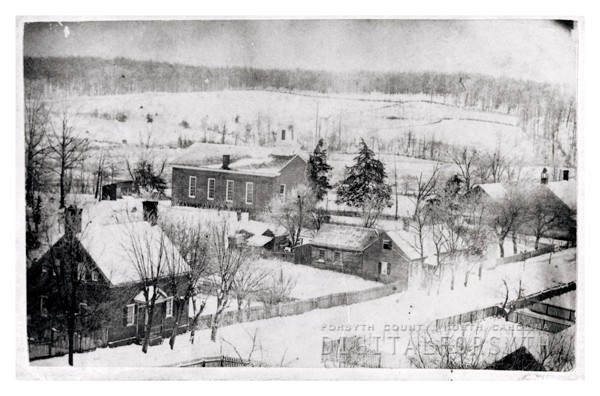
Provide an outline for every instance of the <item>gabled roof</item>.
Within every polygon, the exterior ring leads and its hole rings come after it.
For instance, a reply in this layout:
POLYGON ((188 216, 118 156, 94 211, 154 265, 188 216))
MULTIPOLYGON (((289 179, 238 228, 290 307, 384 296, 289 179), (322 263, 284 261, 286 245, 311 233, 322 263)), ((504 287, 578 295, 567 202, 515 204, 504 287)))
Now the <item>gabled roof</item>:
POLYGON ((486 369, 497 370, 524 371, 545 371, 543 365, 535 359, 535 357, 530 353, 526 347, 522 346, 513 352, 505 356, 501 359, 487 366, 486 369))
POLYGON ((83 247, 106 278, 114 285, 140 281, 140 277, 136 269, 135 254, 142 255, 147 263, 157 264, 161 255, 161 244, 169 254, 173 253, 176 260, 183 265, 182 270, 187 270, 187 265, 177 250, 163 232, 159 226, 153 226, 145 221, 100 226, 88 226, 78 236, 83 247), (140 248, 134 253, 134 244, 140 248))
POLYGON ((248 246, 257 247, 264 247, 265 245, 273 240, 273 237, 266 236, 262 235, 253 235, 253 236, 249 238, 245 241, 248 246))
POLYGON ((188 167, 221 172, 233 172, 245 174, 252 174, 262 176, 277 176, 282 169, 292 160, 297 156, 306 162, 306 159, 300 153, 299 146, 254 147, 212 144, 204 143, 196 143, 188 148, 183 154, 172 162, 174 167, 188 167), (223 155, 230 155, 229 169, 222 169, 223 155))
MULTIPOLYGON (((394 230, 392 231, 386 231, 386 233, 393 242, 399 247, 409 260, 416 260, 421 259, 419 242, 417 233, 411 230, 394 230)), ((437 265, 437 250, 432 237, 433 227, 429 226, 423 227, 423 254, 428 264, 433 265, 437 265)), ((440 246, 440 253, 447 253, 445 246, 440 246)), ((460 239, 459 243, 464 243, 460 239)))
POLYGON ((475 188, 479 188, 485 192, 491 199, 496 200, 503 198, 506 193, 505 187, 500 183, 487 183, 483 184, 478 184, 473 187, 475 188))
POLYGON ((379 238, 379 233, 376 229, 343 225, 329 224, 323 224, 320 229, 310 243, 314 246, 353 251, 362 251, 379 238))
POLYGON ((564 181, 549 182, 546 186, 553 194, 573 211, 577 211, 577 184, 575 180, 570 180, 566 181, 562 180, 564 181))

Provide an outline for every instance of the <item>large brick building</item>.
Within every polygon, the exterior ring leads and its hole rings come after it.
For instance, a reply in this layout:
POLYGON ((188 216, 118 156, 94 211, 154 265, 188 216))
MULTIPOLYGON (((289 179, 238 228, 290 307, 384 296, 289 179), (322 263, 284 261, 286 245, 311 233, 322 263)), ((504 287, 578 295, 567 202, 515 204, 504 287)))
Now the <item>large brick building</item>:
MULTIPOLYGON (((294 187, 306 180, 306 171, 307 161, 295 145, 280 145, 271 148, 200 144, 191 147, 193 153, 195 148, 197 154, 188 155, 186 160, 176 160, 172 172, 172 205, 217 208, 247 212, 255 212, 265 209, 273 198, 285 199, 294 187)), ((285 138, 283 130, 281 138, 285 138)))

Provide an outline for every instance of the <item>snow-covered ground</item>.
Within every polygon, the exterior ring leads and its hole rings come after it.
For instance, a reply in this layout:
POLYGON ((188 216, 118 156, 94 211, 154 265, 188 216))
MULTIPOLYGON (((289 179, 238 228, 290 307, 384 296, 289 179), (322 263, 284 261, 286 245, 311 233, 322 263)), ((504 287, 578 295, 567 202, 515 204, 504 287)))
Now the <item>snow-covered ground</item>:
POLYGON ((286 261, 267 259, 262 259, 255 262, 253 265, 268 272, 274 277, 278 278, 282 270, 285 277, 290 277, 296 280, 296 286, 292 289, 290 297, 297 299, 309 299, 325 295, 368 289, 381 286, 380 283, 366 280, 356 276, 341 273, 333 271, 319 269, 300 264, 294 264, 286 261))
MULTIPOLYGON (((106 348, 75 356, 75 366, 160 366, 205 357, 223 354, 238 356, 228 341, 233 344, 244 358, 252 348, 252 337, 254 333, 262 346, 251 358, 278 366, 282 359, 292 367, 322 367, 321 355, 324 336, 333 339, 354 335, 369 335, 385 337, 407 325, 421 325, 430 323, 436 319, 450 316, 502 303, 505 297, 503 279, 509 287, 511 299, 516 297, 520 281, 524 293, 529 294, 575 280, 576 276, 576 249, 570 249, 553 254, 550 264, 549 255, 540 256, 523 262, 504 265, 493 270, 484 271, 482 279, 472 278, 466 288, 459 283, 454 291, 443 289, 428 295, 427 291, 410 291, 363 303, 321 310, 314 310, 302 315, 271 319, 239 324, 219 329, 217 343, 210 342, 210 330, 204 330, 196 333, 196 340, 193 345, 189 345, 187 333, 179 337, 174 351, 169 350, 168 343, 150 348, 147 354, 142 354, 140 346, 134 345, 112 349, 106 348)), ((61 366, 67 364, 67 356, 32 362, 36 366, 61 366)))

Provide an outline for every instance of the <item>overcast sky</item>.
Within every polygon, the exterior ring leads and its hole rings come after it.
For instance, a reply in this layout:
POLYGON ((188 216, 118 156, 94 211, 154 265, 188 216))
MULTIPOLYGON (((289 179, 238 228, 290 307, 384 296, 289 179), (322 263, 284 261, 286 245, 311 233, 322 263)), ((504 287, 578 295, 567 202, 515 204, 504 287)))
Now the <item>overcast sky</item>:
POLYGON ((216 65, 316 69, 339 71, 361 70, 473 72, 576 86, 577 48, 577 35, 567 27, 549 20, 287 20, 229 21, 139 21, 32 23, 26 25, 24 35, 24 54, 35 56, 98 56, 107 58, 122 57, 200 65, 216 65))

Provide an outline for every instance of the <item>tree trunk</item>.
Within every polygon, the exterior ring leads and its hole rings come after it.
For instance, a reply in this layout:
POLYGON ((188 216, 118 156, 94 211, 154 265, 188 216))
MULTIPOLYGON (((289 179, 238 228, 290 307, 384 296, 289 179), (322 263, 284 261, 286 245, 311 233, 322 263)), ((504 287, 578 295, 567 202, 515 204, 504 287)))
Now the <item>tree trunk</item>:
POLYGON ((504 256, 504 238, 499 238, 498 242, 500 251, 500 257, 503 258, 504 256))
POLYGON ((60 174, 60 203, 59 208, 61 209, 65 207, 65 192, 64 183, 65 183, 64 176, 65 178, 64 172, 64 168, 62 168, 60 174))
POLYGON ((175 319, 173 327, 169 341, 170 349, 173 350, 174 348, 176 337, 178 334, 178 329, 181 318, 185 304, 182 304, 179 300, 174 303, 177 305, 175 319))
POLYGON ((68 362, 69 366, 73 366, 74 348, 74 333, 75 323, 74 319, 70 313, 67 326, 68 342, 68 362))
POLYGON ((540 238, 539 236, 536 236, 534 247, 535 250, 538 250, 539 246, 539 242, 540 238))
POLYGON ((512 234, 513 252, 515 255, 518 254, 517 239, 516 232, 513 231, 512 234))
POLYGON ((217 321, 216 317, 214 317, 211 326, 211 340, 212 342, 216 342, 216 338, 218 327, 217 321))
POLYGON ((154 312, 154 304, 150 304, 152 305, 147 309, 148 321, 145 326, 144 343, 143 341, 142 351, 143 353, 147 353, 149 346, 151 332, 152 328, 154 312))

